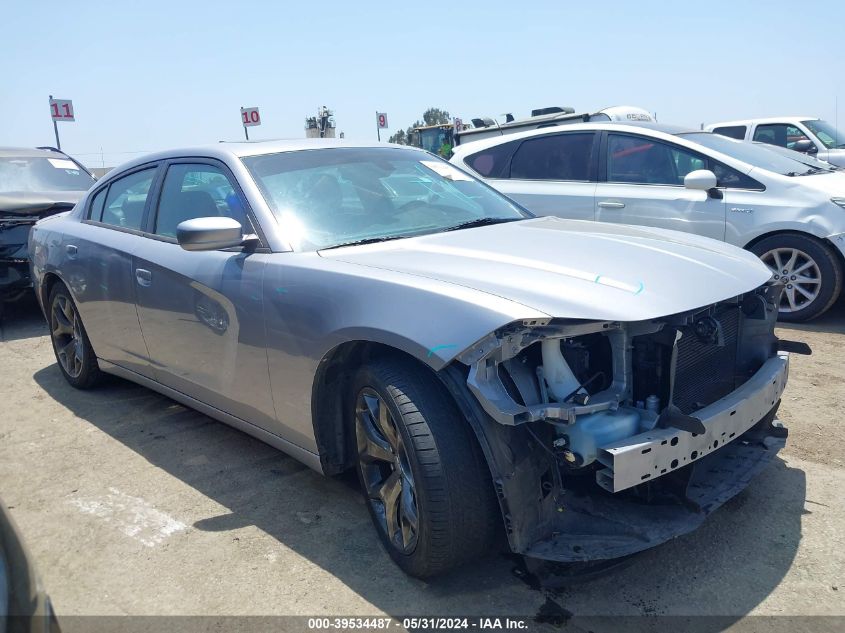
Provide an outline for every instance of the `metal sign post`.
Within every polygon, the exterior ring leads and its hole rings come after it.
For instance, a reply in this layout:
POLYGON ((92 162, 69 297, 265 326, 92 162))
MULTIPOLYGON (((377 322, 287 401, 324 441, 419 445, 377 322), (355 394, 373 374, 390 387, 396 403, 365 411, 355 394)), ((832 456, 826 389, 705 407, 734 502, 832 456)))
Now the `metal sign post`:
POLYGON ((377 121, 377 134, 378 140, 380 143, 380 130, 388 128, 388 122, 386 113, 381 113, 377 111, 376 113, 377 121))
POLYGON ((56 119, 53 119, 52 122, 54 129, 56 144, 57 149, 61 150, 61 146, 57 123, 56 119))
POLYGON ((244 128, 245 137, 248 142, 249 138, 247 127, 261 125, 261 120, 259 110, 257 107, 247 107, 249 108, 240 107, 241 121, 244 128))
POLYGON ((60 140, 57 123, 59 121, 74 122, 75 120, 73 105, 71 100, 54 99, 52 95, 49 95, 49 101, 56 142, 57 149, 61 150, 60 140))

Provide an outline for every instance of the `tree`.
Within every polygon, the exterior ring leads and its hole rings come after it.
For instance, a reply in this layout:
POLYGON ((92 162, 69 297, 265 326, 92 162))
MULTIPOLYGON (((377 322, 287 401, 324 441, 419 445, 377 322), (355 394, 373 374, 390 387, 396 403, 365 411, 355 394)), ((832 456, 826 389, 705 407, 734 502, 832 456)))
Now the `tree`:
POLYGON ((450 123, 451 117, 449 111, 434 107, 429 107, 423 114, 423 121, 417 120, 405 130, 400 129, 388 139, 388 142, 402 144, 411 144, 412 133, 415 128, 426 126, 450 123))
POLYGON ((390 143, 403 144, 407 144, 407 136, 405 130, 400 129, 394 134, 389 137, 388 142, 390 143))
POLYGON ((426 126, 442 124, 448 124, 451 120, 449 112, 438 108, 430 107, 423 114, 423 119, 426 126))

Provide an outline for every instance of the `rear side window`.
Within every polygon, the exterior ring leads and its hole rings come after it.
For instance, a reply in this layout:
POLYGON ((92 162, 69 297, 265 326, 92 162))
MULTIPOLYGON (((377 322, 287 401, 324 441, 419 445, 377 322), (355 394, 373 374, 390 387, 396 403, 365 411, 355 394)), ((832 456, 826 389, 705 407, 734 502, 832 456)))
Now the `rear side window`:
POLYGON ((561 181, 588 181, 590 176, 590 164, 594 142, 596 135, 591 132, 542 136, 524 140, 512 158, 510 176, 514 179, 548 180, 561 181))
POLYGON ((718 127, 713 129, 713 133, 720 134, 720 135, 739 140, 744 140, 747 130, 747 126, 725 126, 723 127, 718 127))
POLYGON ((108 188, 104 188, 94 195, 91 202, 88 215, 89 219, 96 221, 102 221, 102 214, 106 195, 108 188))
POLYGON ((156 167, 139 171, 113 181, 109 187, 100 221, 107 224, 120 227, 140 230, 147 198, 156 172, 156 167))
POLYGON ((465 161, 468 166, 483 177, 488 178, 507 178, 509 174, 509 168, 511 157, 519 142, 511 142, 497 145, 468 156, 465 161))
POLYGON ((687 174, 693 171, 707 168, 707 161, 703 156, 685 149, 649 138, 610 134, 608 138, 607 160, 608 182, 645 184, 682 185, 687 174))

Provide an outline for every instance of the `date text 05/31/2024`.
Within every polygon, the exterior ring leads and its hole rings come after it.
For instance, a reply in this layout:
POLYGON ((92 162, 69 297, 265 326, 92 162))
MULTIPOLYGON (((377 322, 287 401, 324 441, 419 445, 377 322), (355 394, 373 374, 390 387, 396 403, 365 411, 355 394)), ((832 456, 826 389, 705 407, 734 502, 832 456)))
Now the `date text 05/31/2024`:
POLYGON ((349 617, 345 618, 308 618, 308 630, 385 630, 395 627, 399 627, 410 630, 441 630, 445 629, 466 630, 523 630, 528 628, 528 622, 520 618, 479 617, 473 618, 421 617, 411 617, 400 620, 384 617, 349 617))

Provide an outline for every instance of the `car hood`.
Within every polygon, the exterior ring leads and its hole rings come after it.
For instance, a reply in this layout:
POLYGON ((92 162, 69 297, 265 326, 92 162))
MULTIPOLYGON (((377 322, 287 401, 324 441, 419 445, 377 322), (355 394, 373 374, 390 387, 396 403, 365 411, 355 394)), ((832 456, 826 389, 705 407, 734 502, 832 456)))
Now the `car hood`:
POLYGON ((369 245, 353 246, 320 251, 321 256, 349 263, 394 271, 456 284, 506 298, 555 317, 603 320, 636 321, 664 316, 708 305, 752 290, 770 279, 770 272, 754 255, 735 247, 710 239, 669 230, 543 217, 516 222, 436 234, 369 245))
POLYGON ((845 171, 837 171, 832 173, 825 173, 789 178, 789 184, 800 185, 804 186, 821 193, 826 197, 841 197, 845 196, 845 171))
POLYGON ((55 212, 67 210, 76 204, 86 192, 82 191, 31 192, 24 190, 17 192, 0 192, 0 213, 8 215, 34 215, 39 216, 51 211, 55 212))

